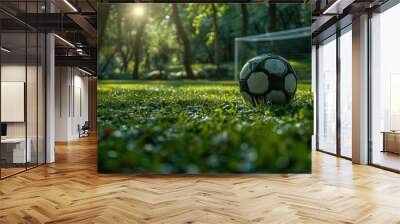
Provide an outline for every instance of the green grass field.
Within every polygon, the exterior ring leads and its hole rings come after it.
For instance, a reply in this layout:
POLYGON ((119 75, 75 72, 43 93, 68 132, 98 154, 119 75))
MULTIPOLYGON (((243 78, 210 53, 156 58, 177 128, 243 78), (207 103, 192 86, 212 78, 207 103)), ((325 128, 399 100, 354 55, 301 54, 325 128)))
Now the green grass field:
POLYGON ((98 86, 98 170, 103 173, 279 173, 306 173, 311 171, 311 139, 313 124, 313 102, 309 83, 300 83, 295 98, 290 104, 282 106, 266 105, 255 107, 244 102, 239 92, 239 88, 236 82, 228 81, 202 81, 99 81, 98 86))

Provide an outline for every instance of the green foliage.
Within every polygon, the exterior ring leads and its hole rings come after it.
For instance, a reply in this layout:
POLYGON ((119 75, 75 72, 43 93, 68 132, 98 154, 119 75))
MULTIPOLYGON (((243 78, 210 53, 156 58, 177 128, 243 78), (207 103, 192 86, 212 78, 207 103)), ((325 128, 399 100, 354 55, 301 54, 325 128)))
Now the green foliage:
POLYGON ((254 107, 245 103, 239 93, 237 83, 225 81, 214 82, 198 81, 101 81, 98 85, 98 162, 99 172, 138 173, 291 173, 306 173, 311 171, 311 137, 313 125, 313 103, 309 84, 300 84, 295 98, 290 104, 282 106, 271 105, 254 107))
MULTIPOLYGON (((143 78, 149 73, 159 70, 169 71, 171 67, 182 66, 182 57, 183 47, 177 37, 175 25, 171 20, 171 4, 156 4, 148 3, 143 5, 146 9, 145 16, 141 18, 134 16, 132 12, 137 4, 100 4, 98 21, 99 33, 99 51, 98 58, 100 79, 130 79, 135 63, 133 59, 135 51, 134 46, 134 40, 137 35, 140 24, 145 23, 145 28, 142 34, 140 49, 139 75, 143 78)), ((188 3, 179 5, 179 13, 185 30, 189 37, 192 50, 193 64, 214 64, 214 40, 216 36, 213 29, 211 4, 188 3)), ((242 15, 239 4, 228 3, 212 3, 217 5, 219 52, 220 64, 233 64, 234 58, 234 38, 241 36, 242 22, 242 15)), ((310 26, 311 4, 277 4, 277 29, 282 30, 310 26)), ((262 34, 266 32, 267 23, 269 19, 268 12, 268 4, 248 4, 249 20, 248 35, 262 34)))
MULTIPOLYGON (((216 4, 215 3, 209 4, 202 4, 190 3, 192 4, 188 4, 188 9, 189 13, 193 16, 192 21, 192 26, 194 30, 194 33, 196 36, 202 34, 206 33, 206 42, 205 42, 207 47, 210 47, 214 41, 216 36, 211 27, 212 21, 211 23, 212 9, 212 4, 216 4)), ((224 4, 220 3, 217 7, 217 15, 218 17, 222 17, 229 6, 228 4, 224 4)))
POLYGON ((304 58, 300 60, 295 60, 293 59, 288 61, 296 72, 298 80, 311 80, 311 55, 304 58))

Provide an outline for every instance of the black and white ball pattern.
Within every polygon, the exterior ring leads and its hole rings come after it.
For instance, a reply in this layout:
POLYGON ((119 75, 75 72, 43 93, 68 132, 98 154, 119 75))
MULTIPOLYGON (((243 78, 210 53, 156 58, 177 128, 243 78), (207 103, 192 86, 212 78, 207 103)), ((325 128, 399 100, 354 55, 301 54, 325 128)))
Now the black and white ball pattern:
POLYGON ((294 97, 297 87, 297 80, 295 71, 287 61, 287 60, 279 56, 269 54, 267 55, 262 55, 249 60, 243 67, 240 73, 240 90, 244 99, 255 105, 256 104, 270 102, 274 104, 281 104, 288 103, 294 97))

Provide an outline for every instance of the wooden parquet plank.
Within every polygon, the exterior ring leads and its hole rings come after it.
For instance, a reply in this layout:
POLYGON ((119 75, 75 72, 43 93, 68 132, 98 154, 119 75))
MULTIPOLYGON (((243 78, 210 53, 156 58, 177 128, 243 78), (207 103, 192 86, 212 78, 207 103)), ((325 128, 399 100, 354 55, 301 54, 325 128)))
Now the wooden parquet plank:
POLYGON ((96 138, 90 137, 75 142, 56 144, 56 163, 40 167, 7 179, 0 181, 0 223, 119 223, 237 223, 386 223, 400 223, 400 175, 368 166, 355 165, 348 161, 318 152, 313 152, 313 174, 289 175, 249 175, 207 176, 156 176, 146 177, 142 176, 112 175, 97 174, 96 161, 96 138))

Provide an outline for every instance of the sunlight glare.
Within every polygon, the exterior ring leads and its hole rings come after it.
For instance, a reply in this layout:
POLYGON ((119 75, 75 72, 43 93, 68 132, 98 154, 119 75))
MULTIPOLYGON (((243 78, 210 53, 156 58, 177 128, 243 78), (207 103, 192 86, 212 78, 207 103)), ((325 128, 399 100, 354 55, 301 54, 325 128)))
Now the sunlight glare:
POLYGON ((135 6, 133 9, 133 14, 136 16, 140 17, 144 15, 145 10, 143 6, 135 6))

